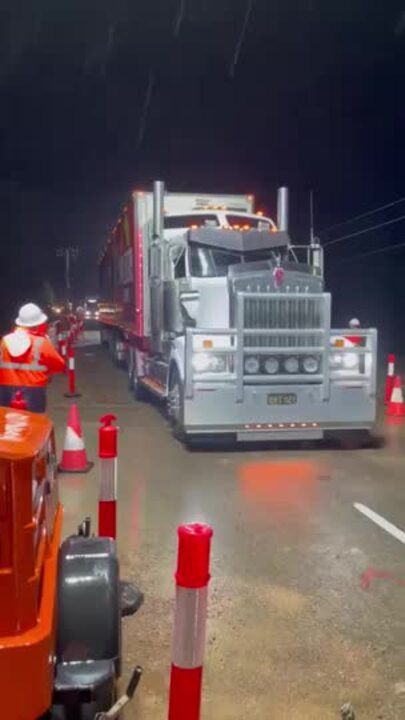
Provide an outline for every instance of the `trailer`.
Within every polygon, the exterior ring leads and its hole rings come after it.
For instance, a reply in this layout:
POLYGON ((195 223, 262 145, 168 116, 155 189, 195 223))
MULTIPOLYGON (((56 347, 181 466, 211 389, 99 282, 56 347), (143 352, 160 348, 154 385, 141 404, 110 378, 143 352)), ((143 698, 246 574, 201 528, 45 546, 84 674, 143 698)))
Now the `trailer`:
POLYGON ((253 196, 166 193, 163 182, 155 182, 153 192, 133 192, 100 256, 100 320, 102 341, 109 346, 114 362, 127 368, 130 390, 139 401, 154 393, 165 402, 175 436, 185 439, 210 435, 231 435, 239 441, 321 439, 327 431, 370 431, 375 421, 376 407, 377 330, 358 329, 359 342, 355 347, 349 340, 351 329, 331 329, 331 296, 324 288, 322 246, 313 238, 310 244, 293 245, 288 232, 288 189, 278 190, 278 222, 255 210, 253 196))

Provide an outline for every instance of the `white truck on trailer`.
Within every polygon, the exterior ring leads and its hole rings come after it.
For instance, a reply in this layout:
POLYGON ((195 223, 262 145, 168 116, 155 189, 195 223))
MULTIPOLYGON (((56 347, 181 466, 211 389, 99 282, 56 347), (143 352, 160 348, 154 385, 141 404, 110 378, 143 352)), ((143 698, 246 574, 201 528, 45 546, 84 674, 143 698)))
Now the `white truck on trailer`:
POLYGON ((352 334, 350 329, 331 329, 331 295, 324 292, 322 247, 316 242, 294 247, 288 234, 288 194, 286 188, 279 189, 278 228, 272 219, 254 211, 253 196, 166 193, 163 182, 155 182, 153 192, 133 192, 100 258, 100 279, 104 310, 100 314, 103 340, 108 344, 116 362, 127 365, 130 389, 139 400, 152 392, 165 400, 175 434, 186 439, 203 435, 231 434, 238 440, 321 439, 327 430, 370 430, 375 421, 376 405, 377 332, 373 329, 359 329, 360 344, 349 349, 345 338, 352 334))

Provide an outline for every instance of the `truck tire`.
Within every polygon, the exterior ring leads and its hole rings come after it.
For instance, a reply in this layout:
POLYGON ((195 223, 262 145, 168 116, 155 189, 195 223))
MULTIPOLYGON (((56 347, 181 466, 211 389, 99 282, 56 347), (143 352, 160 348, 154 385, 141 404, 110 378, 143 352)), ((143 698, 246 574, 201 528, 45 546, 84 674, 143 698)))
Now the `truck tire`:
POLYGON ((128 386, 129 390, 134 397, 136 401, 141 402, 146 402, 149 398, 149 394, 147 389, 141 383, 136 371, 135 352, 130 349, 128 357, 128 386))
POLYGON ((109 335, 110 331, 103 325, 101 325, 100 330, 100 341, 101 345, 107 347, 109 344, 109 335))
POLYGON ((180 441, 184 441, 185 436, 184 429, 184 387, 180 375, 176 366, 173 367, 170 373, 169 384, 169 390, 167 400, 167 411, 172 430, 173 436, 180 441))
POLYGON ((52 720, 92 720, 97 712, 107 711, 115 701, 117 680, 121 670, 121 592, 115 543, 107 538, 72 536, 64 541, 60 547, 58 565, 58 619, 56 651, 57 667, 71 667, 73 673, 69 692, 73 691, 72 697, 66 703, 60 704, 66 690, 66 673, 63 678, 56 672, 54 704, 51 714, 52 720), (106 684, 105 679, 89 701, 74 697, 84 676, 75 677, 74 670, 87 662, 94 661, 93 669, 99 660, 113 663, 113 672, 106 684))
POLYGON ((120 347, 123 342, 123 338, 119 332, 115 332, 112 339, 112 356, 114 365, 118 368, 125 368, 127 362, 121 356, 120 347))

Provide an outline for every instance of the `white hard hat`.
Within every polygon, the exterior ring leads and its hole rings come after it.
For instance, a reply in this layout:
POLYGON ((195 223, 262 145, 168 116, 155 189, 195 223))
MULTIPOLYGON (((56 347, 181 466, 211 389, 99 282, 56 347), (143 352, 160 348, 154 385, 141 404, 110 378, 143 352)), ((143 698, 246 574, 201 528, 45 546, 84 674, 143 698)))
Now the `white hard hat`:
POLYGON ((349 327, 360 327, 360 323, 359 319, 355 318, 352 318, 349 323, 349 327))
POLYGON ((39 326, 47 322, 48 319, 46 314, 34 303, 29 303, 22 306, 19 311, 19 314, 15 321, 16 325, 27 328, 39 326))

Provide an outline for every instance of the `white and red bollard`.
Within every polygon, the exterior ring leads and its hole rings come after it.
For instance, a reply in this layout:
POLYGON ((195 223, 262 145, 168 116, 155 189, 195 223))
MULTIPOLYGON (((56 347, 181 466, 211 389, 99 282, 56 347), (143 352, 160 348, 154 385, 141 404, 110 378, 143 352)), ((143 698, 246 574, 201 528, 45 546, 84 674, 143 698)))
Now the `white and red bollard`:
POLYGON ((196 523, 179 527, 178 534, 179 539, 176 577, 176 603, 169 701, 168 720, 199 720, 200 716, 204 650, 205 646, 206 624, 211 542, 213 531, 209 526, 196 523))
POLYGON ((60 348, 58 348, 58 351, 65 361, 65 373, 67 373, 67 342, 66 333, 62 331, 61 336, 60 344, 60 348))
POLYGON ((117 495, 117 450, 118 426, 111 424, 116 420, 116 416, 112 414, 108 414, 99 418, 102 425, 99 430, 99 442, 100 476, 98 518, 98 535, 101 537, 108 537, 116 539, 117 495))
POLYGON ((81 393, 77 391, 76 384, 75 361, 74 350, 73 345, 70 344, 67 349, 67 363, 68 383, 69 387, 68 392, 65 393, 65 397, 73 398, 81 396, 81 393))
POLYGON ((55 325, 56 339, 57 346, 57 350, 60 355, 62 355, 62 346, 63 336, 62 323, 58 320, 55 325))
POLYGON ((395 374, 395 366, 396 358, 394 354, 388 354, 388 363, 386 380, 385 395, 385 404, 388 404, 390 402, 394 384, 395 374))
POLYGON ((27 403, 21 390, 17 390, 14 396, 11 401, 10 406, 12 408, 18 410, 27 410, 27 403))

